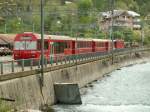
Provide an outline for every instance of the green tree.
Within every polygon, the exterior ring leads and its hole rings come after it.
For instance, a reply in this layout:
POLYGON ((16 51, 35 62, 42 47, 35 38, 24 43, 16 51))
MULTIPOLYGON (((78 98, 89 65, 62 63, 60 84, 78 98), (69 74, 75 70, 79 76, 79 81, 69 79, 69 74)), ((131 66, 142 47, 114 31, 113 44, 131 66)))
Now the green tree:
POLYGON ((124 39, 124 35, 122 31, 116 31, 112 34, 114 35, 114 39, 124 39))
MULTIPOLYGON (((91 36, 97 34, 98 36, 98 29, 94 29, 98 26, 94 25, 95 28, 89 26, 92 26, 97 23, 97 17, 99 14, 99 12, 110 10, 110 5, 111 7, 110 1, 112 0, 69 0, 73 2, 71 2, 67 4, 64 0, 44 0, 44 9, 45 15, 44 13, 45 21, 45 33, 49 33, 53 34, 57 33, 61 34, 72 35, 72 33, 79 32, 83 35, 82 36, 86 35, 90 35, 91 36), (82 27, 85 26, 87 27, 82 27)), ((40 1, 34 0, 6 0, 0 0, 0 10, 0 16, 4 18, 6 23, 7 23, 7 30, 8 28, 9 33, 14 32, 15 33, 25 31, 31 31, 40 32, 40 1), (22 18, 21 19, 20 23, 18 22, 18 18, 22 18)), ((136 11, 141 14, 142 18, 146 17, 149 14, 150 10, 150 0, 115 0, 115 9, 123 9, 136 11)), ((0 32, 4 32, 5 26, 6 26, 3 22, 0 27, 0 32)))

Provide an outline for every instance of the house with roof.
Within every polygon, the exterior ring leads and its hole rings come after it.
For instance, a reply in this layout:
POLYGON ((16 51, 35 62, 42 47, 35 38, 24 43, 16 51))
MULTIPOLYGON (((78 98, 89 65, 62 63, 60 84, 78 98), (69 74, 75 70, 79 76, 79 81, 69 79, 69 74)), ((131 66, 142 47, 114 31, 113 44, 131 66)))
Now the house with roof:
POLYGON ((99 21, 98 19, 100 29, 105 32, 108 32, 112 24, 112 17, 113 19, 113 27, 121 29, 119 28, 128 28, 135 29, 139 29, 141 28, 140 21, 139 16, 140 18, 140 14, 137 13, 133 11, 121 10, 114 10, 114 14, 112 15, 111 11, 103 12, 100 14, 99 21))

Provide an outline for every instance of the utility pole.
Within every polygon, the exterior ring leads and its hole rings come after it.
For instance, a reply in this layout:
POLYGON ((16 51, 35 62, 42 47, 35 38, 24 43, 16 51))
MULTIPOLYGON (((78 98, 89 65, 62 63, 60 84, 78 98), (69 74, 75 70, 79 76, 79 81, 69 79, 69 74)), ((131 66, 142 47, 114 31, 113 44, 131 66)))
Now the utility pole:
POLYGON ((112 45, 112 65, 114 62, 114 56, 113 52, 114 48, 114 37, 113 32, 114 28, 113 30, 114 22, 114 0, 111 0, 110 4, 111 3, 110 5, 111 9, 111 21, 110 32, 110 36, 112 43, 111 47, 112 45))
POLYGON ((5 25, 4 29, 5 35, 7 32, 7 23, 5 21, 5 25))
POLYGON ((142 20, 141 29, 141 47, 143 47, 144 39, 144 22, 142 20))
POLYGON ((44 0, 41 0, 41 5, 40 3, 41 7, 40 6, 41 10, 40 8, 41 13, 41 86, 43 87, 44 73, 44 10, 43 3, 44 5, 44 0))
MULTIPOLYGON (((77 63, 78 63, 78 36, 79 36, 79 32, 78 32, 79 30, 78 29, 79 26, 78 26, 78 18, 77 18, 77 25, 76 25, 76 35, 75 36, 76 36, 76 43, 75 43, 75 54, 76 54, 76 74, 78 69, 77 67, 77 63)), ((78 17, 78 16, 77 16, 78 17)))
POLYGON ((144 43, 143 45, 144 41, 144 31, 142 27, 141 32, 141 47, 143 47, 144 43))
POLYGON ((32 32, 35 32, 35 25, 36 24, 32 23, 32 32))

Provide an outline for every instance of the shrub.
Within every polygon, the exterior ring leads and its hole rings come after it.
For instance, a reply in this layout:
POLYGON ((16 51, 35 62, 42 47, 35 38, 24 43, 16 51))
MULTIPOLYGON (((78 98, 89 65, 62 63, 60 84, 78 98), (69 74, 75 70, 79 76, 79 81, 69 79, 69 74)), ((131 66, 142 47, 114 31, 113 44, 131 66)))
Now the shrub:
POLYGON ((10 112, 11 108, 10 106, 9 106, 5 103, 0 100, 0 112, 10 112))

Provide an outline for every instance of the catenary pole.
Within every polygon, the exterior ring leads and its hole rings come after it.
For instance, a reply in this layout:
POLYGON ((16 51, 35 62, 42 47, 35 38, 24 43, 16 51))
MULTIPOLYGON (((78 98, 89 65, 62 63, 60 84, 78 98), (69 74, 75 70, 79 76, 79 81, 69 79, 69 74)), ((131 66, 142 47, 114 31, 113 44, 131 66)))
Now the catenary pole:
POLYGON ((41 10, 40 8, 41 13, 41 85, 43 86, 44 72, 44 9, 43 4, 44 0, 41 0, 41 5, 40 3, 41 7, 40 6, 41 10))
POLYGON ((111 21, 110 32, 110 36, 112 43, 111 47, 112 45, 112 65, 114 61, 113 50, 114 52, 114 37, 113 32, 114 28, 113 30, 114 24, 114 0, 111 0, 111 5, 110 3, 111 9, 111 21))

